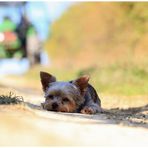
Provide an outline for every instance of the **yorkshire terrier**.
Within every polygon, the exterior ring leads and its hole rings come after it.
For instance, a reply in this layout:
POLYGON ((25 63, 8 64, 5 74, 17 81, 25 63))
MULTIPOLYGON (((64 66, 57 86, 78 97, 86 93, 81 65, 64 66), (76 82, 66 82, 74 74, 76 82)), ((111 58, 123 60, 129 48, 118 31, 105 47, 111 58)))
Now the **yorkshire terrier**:
POLYGON ((40 75, 42 87, 45 94, 45 102, 41 104, 43 108, 44 109, 50 111, 62 112, 77 113, 90 114, 94 114, 100 112, 102 112, 101 103, 100 99, 97 94, 96 90, 88 83, 89 79, 89 76, 83 76, 78 78, 78 79, 67 82, 56 81, 56 78, 50 74, 45 72, 40 72, 40 75))

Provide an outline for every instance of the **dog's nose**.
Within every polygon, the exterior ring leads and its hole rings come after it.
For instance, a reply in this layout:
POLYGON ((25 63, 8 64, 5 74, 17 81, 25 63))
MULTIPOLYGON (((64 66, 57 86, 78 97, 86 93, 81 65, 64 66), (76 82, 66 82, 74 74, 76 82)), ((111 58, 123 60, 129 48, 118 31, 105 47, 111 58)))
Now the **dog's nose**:
POLYGON ((57 103, 53 103, 52 106, 53 109, 57 109, 58 108, 58 104, 57 103))

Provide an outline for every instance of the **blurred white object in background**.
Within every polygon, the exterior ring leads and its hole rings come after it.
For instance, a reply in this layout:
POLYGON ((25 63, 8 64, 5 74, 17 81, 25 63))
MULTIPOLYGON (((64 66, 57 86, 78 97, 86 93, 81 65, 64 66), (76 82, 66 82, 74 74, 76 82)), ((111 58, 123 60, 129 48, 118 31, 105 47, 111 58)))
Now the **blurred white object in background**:
POLYGON ((4 34, 0 32, 0 42, 3 42, 4 40, 4 34))
POLYGON ((47 53, 46 52, 42 50, 41 54, 40 52, 41 64, 43 66, 50 66, 51 64, 50 58, 49 58, 47 53))
POLYGON ((29 62, 27 58, 22 58, 24 59, 19 60, 21 59, 1 59, 0 62, 0 75, 11 75, 9 74, 14 75, 14 74, 16 75, 20 75, 28 71, 30 66, 29 67, 29 62))

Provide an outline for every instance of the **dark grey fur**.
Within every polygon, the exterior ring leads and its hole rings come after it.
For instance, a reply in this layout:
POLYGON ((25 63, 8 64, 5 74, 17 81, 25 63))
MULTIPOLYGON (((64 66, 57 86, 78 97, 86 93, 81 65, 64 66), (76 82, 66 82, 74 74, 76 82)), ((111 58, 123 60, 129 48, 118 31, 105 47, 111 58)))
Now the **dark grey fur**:
MULTIPOLYGON (((81 104, 79 104, 79 108, 78 108, 77 112, 81 112, 81 110, 85 107, 91 107, 95 110, 96 114, 98 112, 102 112, 101 103, 101 101, 96 91, 92 85, 88 84, 88 86, 85 93, 84 98, 83 96, 84 100, 83 98, 84 102, 81 104)), ((72 83, 72 81, 69 82, 72 83)))
POLYGON ((101 103, 101 101, 96 91, 93 86, 88 83, 89 79, 89 77, 88 76, 84 76, 72 81, 66 82, 62 82, 58 81, 57 82, 55 77, 45 72, 41 72, 40 74, 42 86, 45 93, 45 98, 46 98, 44 103, 42 103, 44 109, 48 110, 57 111, 71 112, 76 112, 86 114, 94 114, 98 112, 102 112, 101 103), (67 103, 63 103, 63 98, 68 98, 70 102, 73 102, 74 104, 74 105, 71 110, 67 111, 65 111, 65 107, 70 107, 71 104, 67 103), (54 103, 54 106, 56 102, 56 110, 53 106, 54 103), (51 97, 52 94, 52 99, 51 97))

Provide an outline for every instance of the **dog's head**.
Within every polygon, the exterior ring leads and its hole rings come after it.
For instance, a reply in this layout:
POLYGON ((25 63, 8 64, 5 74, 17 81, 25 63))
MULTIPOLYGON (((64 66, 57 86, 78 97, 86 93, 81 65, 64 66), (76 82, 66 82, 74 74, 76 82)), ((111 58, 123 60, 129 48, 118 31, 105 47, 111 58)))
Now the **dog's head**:
POLYGON ((42 87, 45 94, 45 101, 46 102, 42 103, 43 108, 50 111, 69 112, 75 112, 84 102, 84 96, 87 89, 89 78, 89 76, 83 76, 75 80, 68 82, 66 82, 56 81, 56 78, 50 74, 45 72, 40 72, 40 75, 42 87))

